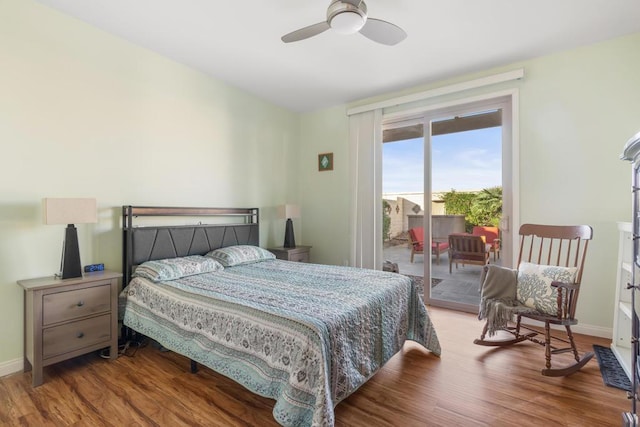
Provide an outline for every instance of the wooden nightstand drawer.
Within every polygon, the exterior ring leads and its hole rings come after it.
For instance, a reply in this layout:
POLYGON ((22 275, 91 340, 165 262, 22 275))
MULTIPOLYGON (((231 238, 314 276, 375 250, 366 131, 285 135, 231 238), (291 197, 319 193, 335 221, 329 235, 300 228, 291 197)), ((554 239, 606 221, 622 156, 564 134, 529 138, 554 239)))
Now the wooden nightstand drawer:
POLYGON ((311 246, 297 246, 294 248, 286 248, 282 247, 272 248, 267 249, 272 252, 278 259, 291 261, 296 262, 310 262, 310 252, 311 246))
POLYGON ((90 315, 110 311, 110 282, 105 281, 104 285, 69 291, 50 294, 43 296, 43 326, 74 319, 90 315))
POLYGON ((45 329, 43 332, 43 359, 45 359, 65 353, 67 353, 102 342, 108 342, 111 337, 110 329, 111 318, 111 314, 104 315, 45 329))
POLYGON ((290 254, 289 259, 291 261, 300 262, 304 262, 308 263, 309 261, 309 252, 299 252, 301 253, 296 253, 290 254))

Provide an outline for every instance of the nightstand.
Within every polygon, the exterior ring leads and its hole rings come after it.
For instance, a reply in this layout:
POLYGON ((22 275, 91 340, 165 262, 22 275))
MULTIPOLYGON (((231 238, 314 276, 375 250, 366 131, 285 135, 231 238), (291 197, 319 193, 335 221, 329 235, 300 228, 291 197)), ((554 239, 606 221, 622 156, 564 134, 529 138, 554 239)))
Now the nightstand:
POLYGON ((85 273, 83 277, 68 279, 49 277, 17 281, 24 291, 24 372, 32 370, 32 383, 34 387, 43 384, 43 367, 96 350, 109 347, 111 360, 116 359, 118 354, 117 307, 120 273, 103 271, 99 272, 85 273))
POLYGON ((282 247, 272 248, 267 249, 275 255, 276 255, 277 259, 300 262, 310 262, 310 250, 313 246, 304 246, 300 245, 293 248, 286 248, 282 247))

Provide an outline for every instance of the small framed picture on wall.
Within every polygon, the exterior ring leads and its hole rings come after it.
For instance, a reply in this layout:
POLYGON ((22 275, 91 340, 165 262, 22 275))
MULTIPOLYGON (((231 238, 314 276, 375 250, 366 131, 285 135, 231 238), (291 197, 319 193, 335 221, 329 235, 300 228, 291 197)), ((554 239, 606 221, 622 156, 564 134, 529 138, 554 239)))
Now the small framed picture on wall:
POLYGON ((333 170, 333 153, 323 153, 318 155, 318 170, 321 171, 328 171, 333 170))

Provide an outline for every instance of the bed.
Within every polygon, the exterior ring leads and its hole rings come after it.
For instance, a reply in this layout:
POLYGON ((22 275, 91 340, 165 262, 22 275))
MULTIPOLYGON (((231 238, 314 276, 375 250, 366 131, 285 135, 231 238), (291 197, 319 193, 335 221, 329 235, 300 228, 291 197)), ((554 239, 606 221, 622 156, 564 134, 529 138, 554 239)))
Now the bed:
POLYGON ((411 279, 400 274, 348 267, 300 263, 278 260, 269 252, 259 247, 258 209, 160 208, 125 206, 123 211, 125 299, 123 325, 158 342, 163 346, 231 378, 253 392, 276 400, 272 416, 283 426, 334 426, 334 407, 369 379, 409 340, 416 341, 436 355, 440 354, 439 342, 424 305, 411 279), (223 223, 203 224, 201 219, 192 225, 149 225, 148 218, 181 217, 214 219, 223 223), (136 220, 145 218, 144 226, 136 225, 136 220))

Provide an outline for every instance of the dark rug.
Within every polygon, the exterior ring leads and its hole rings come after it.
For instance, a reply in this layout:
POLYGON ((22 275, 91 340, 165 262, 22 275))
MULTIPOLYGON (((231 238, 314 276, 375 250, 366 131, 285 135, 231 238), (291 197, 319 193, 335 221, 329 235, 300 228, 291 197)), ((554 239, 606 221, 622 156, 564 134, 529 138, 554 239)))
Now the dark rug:
POLYGON ((631 383, 625 372, 610 348, 597 345, 594 344, 593 347, 600 369, 604 384, 608 386, 618 388, 627 391, 631 391, 631 383))
MULTIPOLYGON (((424 278, 420 276, 417 276, 405 274, 407 277, 411 278, 418 289, 419 293, 423 292, 424 284, 424 278)), ((432 288, 442 281, 444 279, 432 278, 431 281, 431 286, 432 288)))

